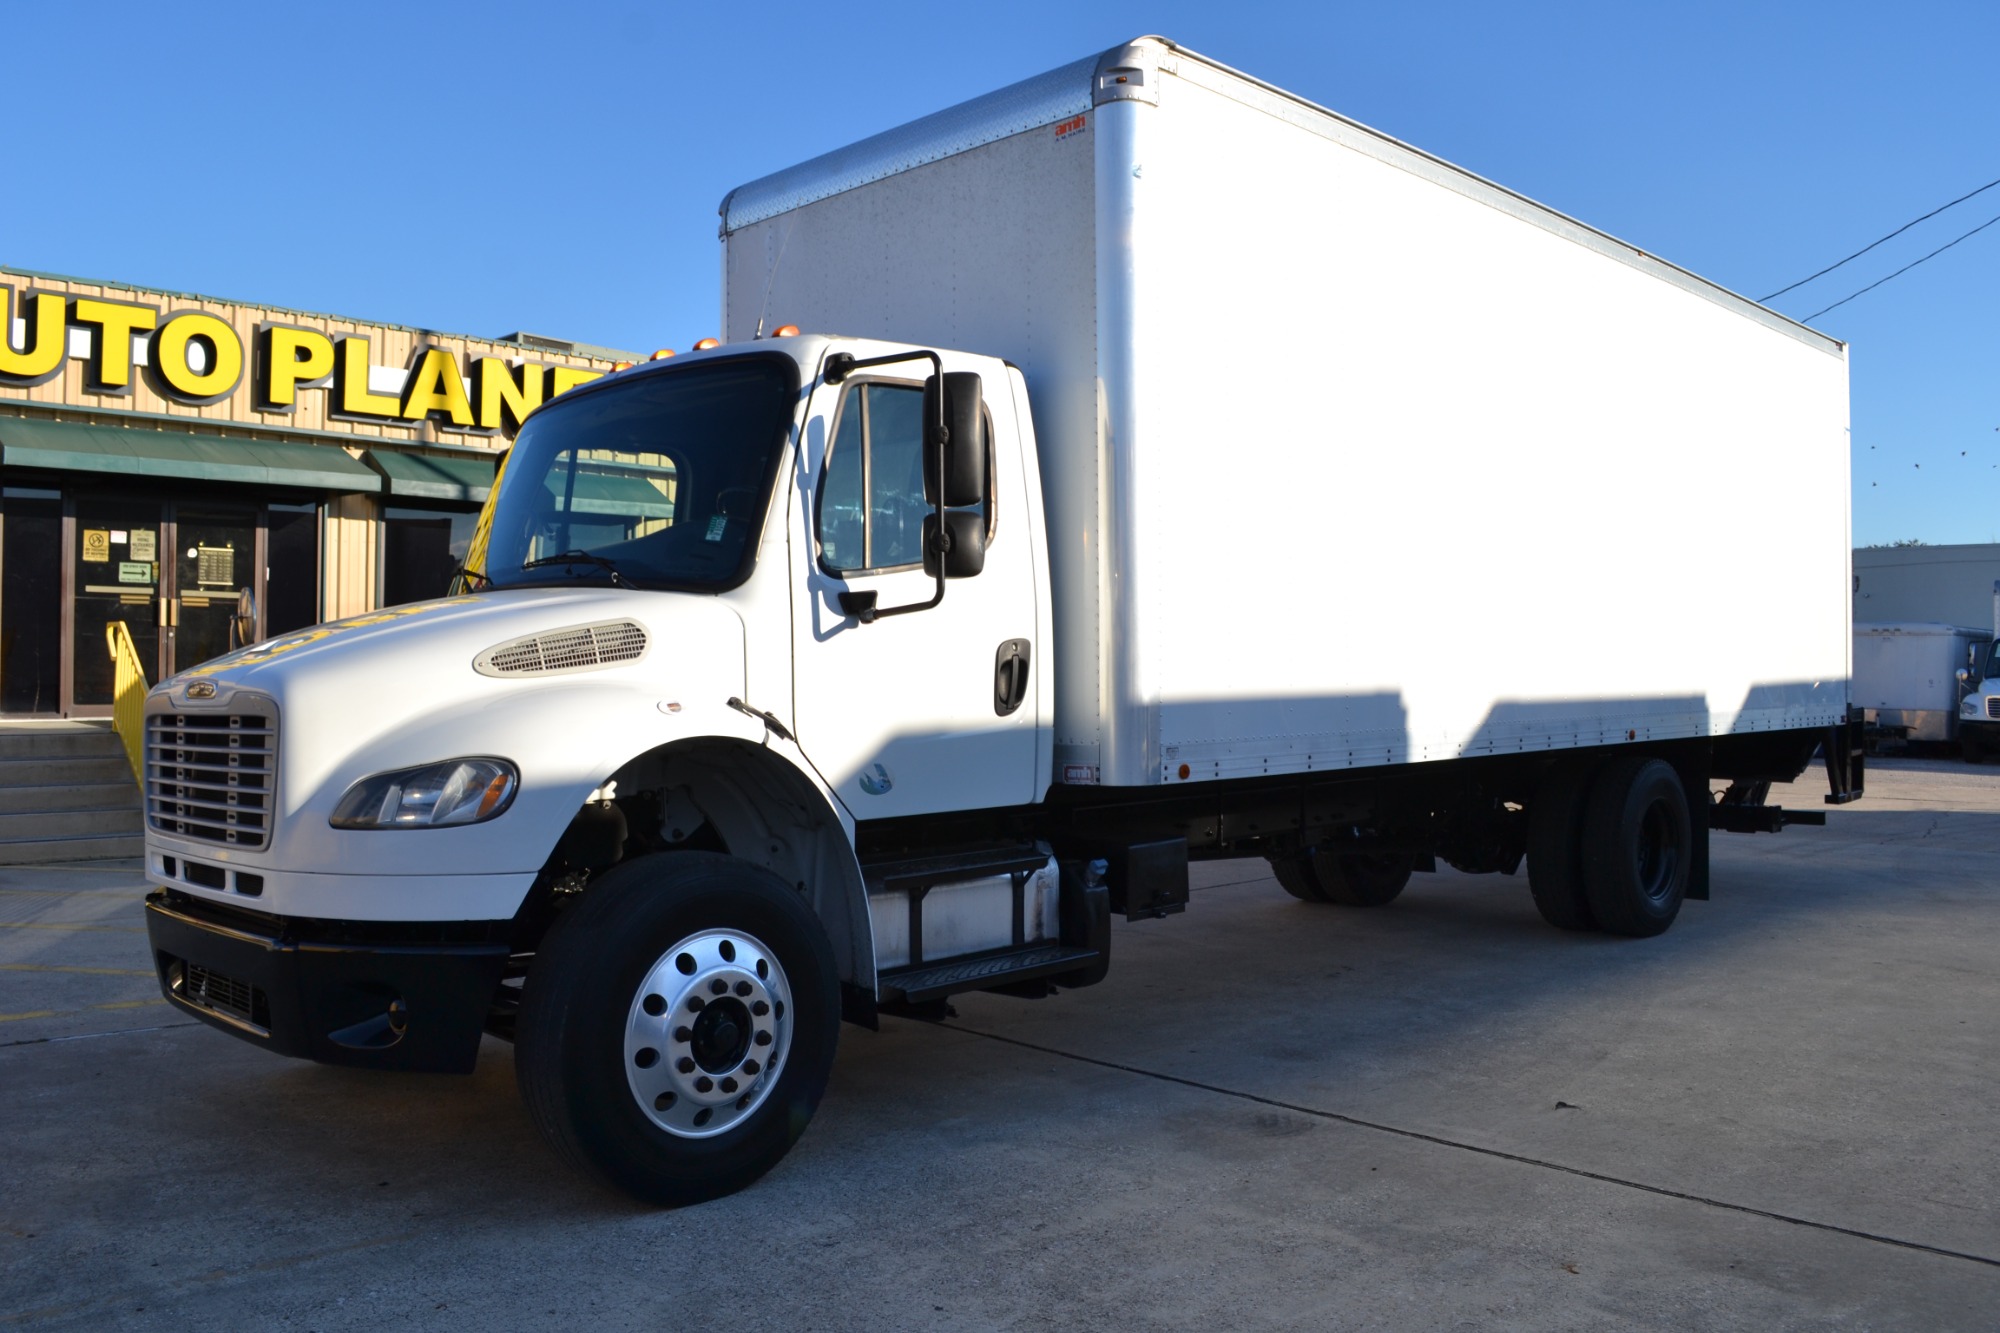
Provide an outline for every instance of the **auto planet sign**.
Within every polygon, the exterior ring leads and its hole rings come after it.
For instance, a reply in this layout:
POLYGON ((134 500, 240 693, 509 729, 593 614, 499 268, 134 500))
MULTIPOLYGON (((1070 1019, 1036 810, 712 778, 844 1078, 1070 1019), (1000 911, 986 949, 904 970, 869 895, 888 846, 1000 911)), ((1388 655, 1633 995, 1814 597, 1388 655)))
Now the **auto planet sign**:
POLYGON ((274 321, 257 324, 249 350, 230 323, 204 310, 165 310, 154 304, 29 290, 17 300, 13 286, 0 287, 0 385, 20 388, 42 383, 60 374, 71 353, 72 329, 84 339, 85 383, 89 393, 112 396, 130 393, 139 372, 162 397, 193 407, 218 403, 236 392, 248 369, 256 411, 290 413, 304 390, 329 392, 329 415, 338 419, 409 424, 430 420, 445 430, 510 436, 541 403, 602 374, 594 369, 526 362, 516 365, 499 356, 467 357, 468 367, 446 347, 424 346, 415 351, 399 392, 380 392, 371 385, 371 337, 361 333, 334 334, 274 321), (135 365, 134 343, 144 338, 144 365, 135 365), (26 328, 18 348, 12 333, 17 316, 26 328))

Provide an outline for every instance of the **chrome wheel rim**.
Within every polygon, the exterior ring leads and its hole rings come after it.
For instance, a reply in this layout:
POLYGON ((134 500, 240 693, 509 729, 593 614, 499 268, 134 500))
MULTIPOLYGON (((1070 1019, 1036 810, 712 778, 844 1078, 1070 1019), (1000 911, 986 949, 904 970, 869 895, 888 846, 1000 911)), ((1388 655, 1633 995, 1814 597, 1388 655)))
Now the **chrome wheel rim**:
POLYGON ((647 972, 631 1001, 623 1053, 629 1087, 642 1112, 658 1127, 680 1138, 706 1138, 726 1132, 756 1112, 781 1076, 789 1050, 792 1027, 792 998, 785 974, 772 950, 742 930, 709 930, 685 938, 664 953, 647 972))

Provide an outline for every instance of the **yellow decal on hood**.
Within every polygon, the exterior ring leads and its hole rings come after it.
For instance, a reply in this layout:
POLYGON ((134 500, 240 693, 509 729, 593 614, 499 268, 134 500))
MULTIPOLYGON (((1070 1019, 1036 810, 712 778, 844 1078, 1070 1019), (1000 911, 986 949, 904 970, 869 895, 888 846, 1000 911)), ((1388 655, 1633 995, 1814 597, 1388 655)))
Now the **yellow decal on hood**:
POLYGON ((461 596, 391 608, 324 624, 311 630, 284 636, 246 647, 178 674, 176 679, 194 679, 241 666, 252 666, 344 632, 474 601, 472 597, 461 596))

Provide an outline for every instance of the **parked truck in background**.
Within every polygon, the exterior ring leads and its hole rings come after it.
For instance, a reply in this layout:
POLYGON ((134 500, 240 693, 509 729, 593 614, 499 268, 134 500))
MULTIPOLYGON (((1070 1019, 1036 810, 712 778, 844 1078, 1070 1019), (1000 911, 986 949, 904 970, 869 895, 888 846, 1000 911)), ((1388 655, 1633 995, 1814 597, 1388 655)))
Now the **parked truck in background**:
POLYGON ((1852 705, 1861 711, 1870 747, 1886 743, 1962 743, 1969 757, 1979 749, 1978 742, 1962 732, 1961 703, 1968 687, 1968 671, 1980 662, 1992 637, 1987 631, 1937 623, 1855 623, 1852 686, 1852 705))
POLYGON ((277 1052, 381 1069, 469 1070, 484 1032, 511 1039, 526 1104, 562 1155, 644 1200, 683 1203, 739 1188, 773 1164, 805 1128, 826 1083, 840 1022, 935 1016, 966 990, 1036 997, 1105 977, 1113 922, 1182 913, 1191 859, 1265 858, 1285 891, 1314 905, 1380 907, 1434 867, 1526 877, 1538 909, 1556 927, 1647 937, 1709 891, 1708 833, 1824 820, 1765 801, 1825 746, 1831 803, 1859 795, 1858 727, 1850 722, 1845 348, 1836 341, 1418 150, 1159 39, 1141 39, 737 189, 723 203, 723 345, 608 376, 536 411, 514 444, 484 519, 482 592, 353 619, 254 646, 163 683, 146 702, 150 937, 166 995, 200 1018, 277 1052))

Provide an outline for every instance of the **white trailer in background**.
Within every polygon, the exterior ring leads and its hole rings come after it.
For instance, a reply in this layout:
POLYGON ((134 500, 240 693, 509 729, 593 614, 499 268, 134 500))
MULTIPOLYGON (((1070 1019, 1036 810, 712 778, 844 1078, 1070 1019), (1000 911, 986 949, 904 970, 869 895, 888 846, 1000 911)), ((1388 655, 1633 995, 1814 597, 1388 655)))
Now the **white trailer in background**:
POLYGON ((741 1187, 782 1156, 817 1106, 841 1019, 936 1015, 963 990, 1041 996, 1105 976, 1112 921, 1182 912, 1190 858, 1263 857, 1287 892, 1316 905, 1384 906, 1420 871, 1515 872, 1555 926, 1651 936, 1708 889, 1708 833, 1825 820, 1765 804, 1825 744, 1832 803, 1860 794, 1859 727, 1850 721, 1845 348, 1841 344, 1478 177, 1159 39, 1142 39, 740 188, 723 204, 724 344, 607 377, 547 405, 524 423, 480 526, 477 594, 385 612, 250 648, 162 684, 148 700, 149 921, 164 992, 190 1013, 279 1052, 382 1069, 469 1069, 483 1030, 513 1039, 528 1106, 563 1155, 643 1198, 682 1203, 741 1187))
POLYGON ((1970 669, 1978 665, 1991 638, 1987 631, 1937 623, 1886 624, 1857 622, 1854 627, 1853 705, 1861 710, 1871 739, 1945 743, 1959 740, 1959 713, 1970 669))

